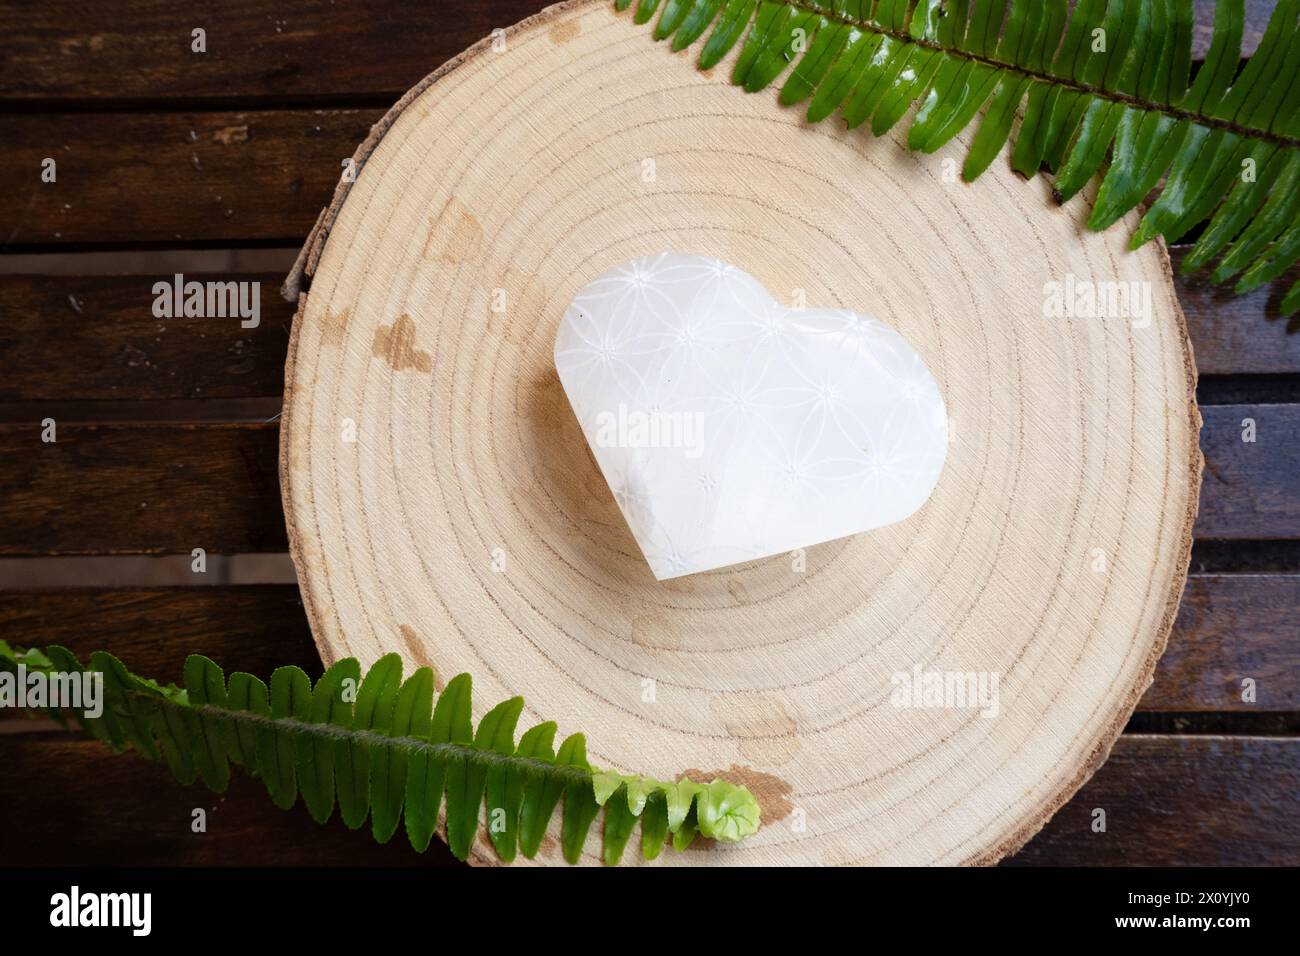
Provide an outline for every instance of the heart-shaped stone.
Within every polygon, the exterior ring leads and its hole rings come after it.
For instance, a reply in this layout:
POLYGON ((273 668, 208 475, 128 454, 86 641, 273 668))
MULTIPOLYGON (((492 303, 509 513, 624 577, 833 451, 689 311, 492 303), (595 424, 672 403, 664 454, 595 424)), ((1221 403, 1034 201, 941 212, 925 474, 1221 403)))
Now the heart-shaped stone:
POLYGON ((922 360, 901 335, 874 319, 851 311, 782 307, 753 277, 726 262, 697 255, 666 253, 629 262, 594 279, 577 294, 560 325, 555 345, 556 369, 589 445, 654 575, 661 580, 801 548, 901 521, 925 503, 938 481, 949 443, 943 396, 922 360))

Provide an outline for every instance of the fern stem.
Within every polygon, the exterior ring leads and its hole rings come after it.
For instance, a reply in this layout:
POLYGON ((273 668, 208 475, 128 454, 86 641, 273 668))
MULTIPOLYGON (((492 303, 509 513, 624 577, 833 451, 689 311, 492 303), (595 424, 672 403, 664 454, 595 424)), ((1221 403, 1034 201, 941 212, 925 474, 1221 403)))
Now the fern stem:
POLYGON ((251 727, 263 727, 311 734, 331 740, 375 746, 398 746, 407 751, 444 759, 459 759, 483 765, 511 769, 530 769, 555 775, 566 783, 590 783, 596 771, 572 765, 559 765, 534 758, 508 755, 455 742, 432 742, 409 736, 393 736, 372 730, 352 728, 335 724, 317 724, 295 718, 271 718, 249 711, 233 710, 207 705, 196 706, 179 703, 165 696, 154 696, 138 691, 130 691, 129 696, 158 703, 177 711, 185 710, 226 720, 251 727))

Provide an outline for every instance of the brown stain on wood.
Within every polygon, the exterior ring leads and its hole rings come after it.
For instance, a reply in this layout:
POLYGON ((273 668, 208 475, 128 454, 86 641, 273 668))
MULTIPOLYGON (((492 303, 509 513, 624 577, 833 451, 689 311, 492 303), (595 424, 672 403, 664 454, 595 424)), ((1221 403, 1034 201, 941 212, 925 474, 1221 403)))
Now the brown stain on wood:
POLYGON ((530 426, 545 432, 550 440, 554 440, 556 433, 565 432, 570 440, 576 438, 581 445, 585 446, 585 440, 558 375, 553 366, 531 383, 527 412, 530 426))
POLYGON ((595 537, 618 549, 636 548, 626 524, 591 452, 552 364, 546 372, 532 380, 525 394, 523 417, 528 426, 522 433, 538 447, 532 457, 542 464, 526 475, 520 474, 513 499, 534 523, 562 536, 595 537), (538 479, 545 491, 544 497, 537 494, 538 479))
POLYGON ((339 347, 343 344, 351 317, 351 311, 345 308, 335 312, 327 310, 321 329, 321 340, 323 346, 339 347))
POLYGON ((372 355, 383 360, 394 370, 398 372, 409 369, 428 374, 432 369, 432 359, 430 353, 415 348, 416 334, 416 327, 409 314, 403 313, 392 326, 381 326, 376 331, 372 347, 372 355))
POLYGON ((508 265, 502 274, 500 287, 490 291, 487 317, 488 331, 516 345, 522 345, 536 326, 542 315, 546 298, 545 288, 537 275, 508 265), (495 307, 500 298, 502 307, 498 311, 495 307))
POLYGON ((744 584, 739 578, 733 577, 726 580, 726 588, 728 592, 738 604, 747 604, 750 600, 750 596, 748 590, 744 584))
POLYGON ((481 224, 466 205, 455 197, 451 197, 433 221, 424 251, 425 258, 433 258, 449 264, 459 264, 474 255, 481 243, 483 232, 481 224))
POLYGON ((432 664, 422 643, 418 632, 412 627, 406 624, 400 624, 399 631, 411 658, 418 667, 428 667, 432 670, 432 664))
POLYGON ((705 785, 716 779, 723 779, 731 783, 746 787, 755 797, 760 807, 761 825, 768 825, 784 819, 794 811, 794 805, 792 801, 793 786, 781 777, 759 771, 751 767, 734 764, 726 770, 707 771, 695 769, 687 769, 677 776, 677 781, 687 780, 705 785))
POLYGON ((60 53, 64 55, 81 55, 87 53, 99 53, 106 47, 106 38, 102 35, 96 34, 85 37, 79 36, 60 41, 59 46, 60 53))
POLYGON ((548 36, 552 43, 559 45, 567 43, 575 39, 580 35, 582 30, 580 21, 574 20, 564 20, 553 25, 548 32, 548 36))
POLYGON ((795 722, 780 699, 769 695, 757 694, 727 693, 712 698, 710 706, 718 720, 733 738, 742 756, 750 763, 760 766, 779 766, 789 762, 799 753, 801 746, 795 722))
POLYGON ((223 145, 231 145, 246 142, 249 138, 249 128, 247 124, 223 126, 212 133, 212 140, 223 145))
POLYGON ((673 626, 667 614, 660 612, 638 615, 631 621, 631 639, 639 646, 652 650, 664 650, 671 651, 680 649, 683 643, 681 631, 673 626))

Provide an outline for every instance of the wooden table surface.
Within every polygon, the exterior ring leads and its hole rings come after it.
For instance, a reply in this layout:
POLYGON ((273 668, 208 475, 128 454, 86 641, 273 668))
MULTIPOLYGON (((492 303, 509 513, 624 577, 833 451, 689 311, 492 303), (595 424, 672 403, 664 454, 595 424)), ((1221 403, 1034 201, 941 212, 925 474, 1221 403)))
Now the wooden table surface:
MULTIPOLYGON (((537 0, 464 0, 452 4, 302 0, 175 3, 129 0, 97 4, 0 0, 0 637, 19 645, 62 643, 80 654, 109 649, 142 674, 177 680, 186 654, 201 651, 227 667, 265 675, 281 663, 321 671, 295 586, 273 572, 262 585, 231 568, 284 568, 285 533, 277 477, 277 410, 292 309, 276 294, 285 267, 333 190, 343 162, 398 95, 464 46, 543 7, 537 0), (247 330, 235 319, 157 319, 152 285, 178 271, 190 278, 261 282, 261 323, 247 330), (176 577, 198 547, 221 572, 176 577), (212 263, 254 263, 263 271, 201 271, 212 263), (42 421, 57 421, 57 443, 41 441, 42 421), (206 53, 191 52, 194 29, 205 30, 206 53), (55 183, 40 179, 47 157, 58 163, 55 183)), ((1240 299, 1195 278, 1177 280, 1199 365, 1206 468, 1190 578, 1167 654, 1113 755, 1094 778, 1010 864, 1297 864, 1300 849, 1300 324, 1279 319, 1278 306, 1297 269, 1240 299), (1106 809, 1106 833, 1092 832, 1093 809, 1106 809), (1255 422, 1255 442, 1242 441, 1245 420, 1255 422), (1246 680, 1257 688, 1254 701, 1242 700, 1246 680)), ((0 815, 25 821, 0 837, 0 864, 454 864, 440 844, 421 857, 399 840, 382 847, 336 822, 317 828, 302 809, 274 810, 260 783, 238 776, 225 796, 179 785, 162 769, 48 727, 6 718, 0 722, 0 815), (208 833, 190 831, 195 807, 209 809, 208 833)), ((1273 4, 1248 2, 1247 49, 1253 49, 1273 4)), ((1207 47, 1213 4, 1198 1, 1198 53, 1207 47)))

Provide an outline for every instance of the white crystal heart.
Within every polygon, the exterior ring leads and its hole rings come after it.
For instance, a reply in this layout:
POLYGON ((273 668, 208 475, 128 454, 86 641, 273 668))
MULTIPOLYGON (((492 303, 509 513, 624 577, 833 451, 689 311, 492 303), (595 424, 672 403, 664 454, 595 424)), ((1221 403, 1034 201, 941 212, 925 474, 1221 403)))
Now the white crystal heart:
POLYGON ((726 262, 697 255, 666 253, 629 262, 594 279, 573 300, 556 334, 555 359, 559 377, 590 447, 654 575, 661 580, 801 548, 901 521, 924 504, 938 481, 948 447, 948 423, 942 395, 922 360, 902 336, 875 319, 847 310, 789 309, 779 305, 753 277, 726 262))

